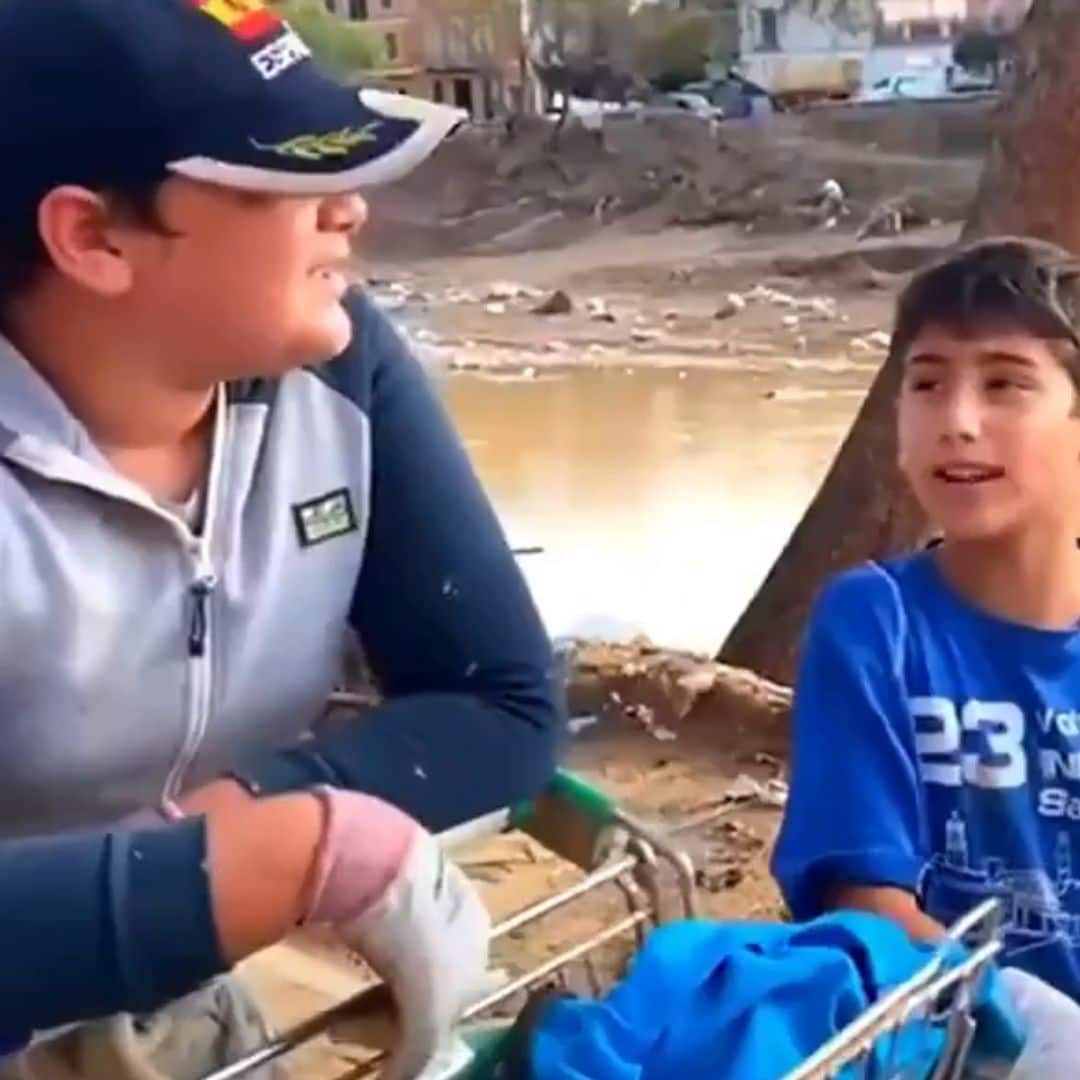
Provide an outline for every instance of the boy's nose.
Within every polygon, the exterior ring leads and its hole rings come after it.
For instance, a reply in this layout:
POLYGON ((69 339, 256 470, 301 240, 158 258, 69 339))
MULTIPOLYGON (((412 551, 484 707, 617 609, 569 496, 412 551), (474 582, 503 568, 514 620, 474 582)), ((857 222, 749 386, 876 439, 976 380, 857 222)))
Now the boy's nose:
POLYGON ((941 435, 944 442, 970 443, 978 437, 981 429, 981 411, 976 396, 959 390, 949 397, 943 410, 941 435))
POLYGON ((320 226, 326 231, 352 233, 360 229, 367 220, 367 202, 356 192, 325 198, 320 205, 320 226))

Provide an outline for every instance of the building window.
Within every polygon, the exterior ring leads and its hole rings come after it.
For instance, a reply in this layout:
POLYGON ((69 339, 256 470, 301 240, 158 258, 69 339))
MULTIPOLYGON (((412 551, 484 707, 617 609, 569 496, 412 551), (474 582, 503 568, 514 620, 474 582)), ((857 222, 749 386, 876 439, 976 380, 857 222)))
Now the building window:
POLYGON ((464 78, 457 78, 453 80, 454 101, 454 105, 459 108, 466 110, 471 116, 473 111, 473 104, 472 83, 470 79, 464 78))
POLYGON ((760 51, 778 51, 779 45, 778 12, 774 9, 765 9, 760 12, 760 51))
POLYGON ((368 16, 367 0, 348 0, 348 5, 349 17, 356 20, 366 20, 368 16))
POLYGON ((436 103, 441 103, 445 101, 444 93, 444 88, 442 80, 437 79, 433 81, 432 91, 433 99, 436 103))
POLYGON ((385 36, 386 51, 388 60, 392 62, 398 60, 398 46, 397 35, 393 33, 387 33, 385 36))

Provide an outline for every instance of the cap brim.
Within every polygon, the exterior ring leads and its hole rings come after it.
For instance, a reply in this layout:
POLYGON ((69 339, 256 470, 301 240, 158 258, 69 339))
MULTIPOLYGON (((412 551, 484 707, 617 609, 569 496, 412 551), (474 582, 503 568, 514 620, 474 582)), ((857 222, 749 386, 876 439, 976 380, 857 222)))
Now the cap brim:
POLYGON ((319 112, 325 119, 300 131, 293 125, 286 135, 276 130, 272 139, 262 140, 252 136, 231 160, 205 156, 191 156, 169 163, 169 171, 187 178, 239 190, 272 194, 317 196, 342 194, 399 180, 426 159, 441 142, 469 118, 464 110, 414 97, 372 89, 353 90, 333 86, 333 100, 324 97, 321 104, 333 106, 319 112))

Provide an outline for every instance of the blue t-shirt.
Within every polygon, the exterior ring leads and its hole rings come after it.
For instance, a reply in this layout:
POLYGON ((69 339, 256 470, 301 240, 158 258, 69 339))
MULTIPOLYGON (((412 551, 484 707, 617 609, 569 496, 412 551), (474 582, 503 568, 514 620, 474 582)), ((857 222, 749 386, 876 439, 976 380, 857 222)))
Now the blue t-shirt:
POLYGON ((796 696, 793 741, 792 789, 772 867, 795 918, 808 919, 822 912, 824 890, 837 883, 896 886, 917 892, 929 914, 947 924, 991 895, 1002 898, 1008 925, 1004 963, 1026 969, 1080 1001, 1080 631, 1046 631, 1007 622, 974 609, 944 582, 933 554, 925 552, 904 560, 864 566, 837 577, 823 593, 812 619, 796 696))

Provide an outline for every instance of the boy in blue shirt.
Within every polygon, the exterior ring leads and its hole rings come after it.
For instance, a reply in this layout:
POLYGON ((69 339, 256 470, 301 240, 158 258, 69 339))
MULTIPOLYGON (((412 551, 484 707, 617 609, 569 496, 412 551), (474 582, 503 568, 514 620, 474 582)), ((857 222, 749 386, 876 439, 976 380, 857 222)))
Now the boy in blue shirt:
POLYGON ((796 695, 791 795, 772 867, 794 916, 803 920, 837 907, 866 909, 898 920, 914 938, 933 940, 949 922, 990 896, 1001 898, 1008 926, 1004 965, 1021 968, 1080 1000, 1080 552, 1077 548, 1080 477, 1080 261, 1052 245, 1021 239, 996 239, 977 244, 913 278, 899 302, 894 333, 895 354, 903 369, 897 415, 900 468, 943 541, 912 556, 863 566, 839 575, 822 593, 812 618, 796 695))

